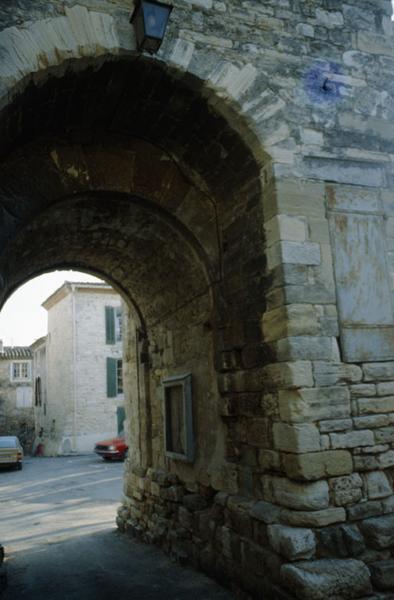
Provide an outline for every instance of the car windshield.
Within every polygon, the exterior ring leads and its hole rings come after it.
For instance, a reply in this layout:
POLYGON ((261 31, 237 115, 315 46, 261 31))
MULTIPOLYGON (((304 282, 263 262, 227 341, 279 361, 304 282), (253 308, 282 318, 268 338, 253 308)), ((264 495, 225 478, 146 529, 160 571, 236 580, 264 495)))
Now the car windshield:
POLYGON ((12 437, 0 437, 0 448, 16 448, 17 446, 17 442, 16 438, 12 437))

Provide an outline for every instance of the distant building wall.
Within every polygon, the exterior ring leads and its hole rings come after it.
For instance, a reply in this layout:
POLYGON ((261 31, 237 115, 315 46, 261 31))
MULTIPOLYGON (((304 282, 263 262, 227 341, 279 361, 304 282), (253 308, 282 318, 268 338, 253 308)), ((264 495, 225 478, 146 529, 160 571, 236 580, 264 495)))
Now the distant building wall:
POLYGON ((34 438, 34 420, 32 384, 32 367, 31 354, 29 348, 18 348, 4 347, 0 353, 0 435, 16 435, 20 440, 25 452, 31 452, 34 438))
POLYGON ((109 285, 93 286, 67 283, 43 304, 48 311, 48 334, 46 342, 45 381, 45 394, 46 402, 36 407, 36 430, 38 435, 43 428, 44 453, 50 455, 92 451, 95 443, 101 439, 114 436, 119 431, 124 399, 120 382, 118 386, 116 370, 122 369, 122 343, 119 337, 119 314, 121 303, 120 297, 109 285), (108 326, 111 330, 108 339, 108 326))
POLYGON ((76 353, 75 376, 75 384, 77 396, 76 429, 78 450, 91 450, 95 442, 104 437, 110 437, 117 433, 117 407, 124 405, 124 396, 122 392, 114 391, 114 396, 108 398, 108 374, 107 359, 111 358, 115 361, 122 360, 122 342, 115 339, 115 343, 106 343, 106 307, 115 309, 120 308, 121 301, 118 294, 107 291, 96 292, 91 290, 77 289, 75 293, 76 326, 75 335, 76 353))
POLYGON ((35 428, 36 436, 34 451, 37 451, 38 444, 43 443, 44 427, 46 427, 47 407, 47 388, 46 361, 47 337, 45 336, 33 343, 31 347, 33 358, 33 383, 34 405, 35 428))
POLYGON ((62 445, 64 438, 68 439, 72 433, 72 421, 73 401, 72 392, 73 388, 72 361, 73 336, 72 325, 72 296, 66 295, 50 308, 48 312, 48 330, 46 356, 47 368, 47 400, 46 417, 43 421, 44 427, 45 451, 51 455, 61 453, 64 449, 62 445))

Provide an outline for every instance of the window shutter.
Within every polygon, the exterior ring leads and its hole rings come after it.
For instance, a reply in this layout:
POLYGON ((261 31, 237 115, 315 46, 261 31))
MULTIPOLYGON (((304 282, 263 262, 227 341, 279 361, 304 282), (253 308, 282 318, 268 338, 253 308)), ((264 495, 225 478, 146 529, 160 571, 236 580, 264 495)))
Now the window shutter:
POLYGON ((115 344, 115 319, 114 308, 110 306, 105 306, 105 316, 106 338, 106 344, 115 344))
POLYGON ((108 357, 107 360, 107 397, 111 398, 117 396, 117 359, 112 358, 108 357))
POLYGON ((115 320, 116 318, 115 332, 116 340, 117 342, 122 340, 122 308, 118 306, 115 310, 115 320))
POLYGON ((122 433, 124 430, 125 412, 125 408, 118 405, 117 410, 117 426, 118 434, 122 433))

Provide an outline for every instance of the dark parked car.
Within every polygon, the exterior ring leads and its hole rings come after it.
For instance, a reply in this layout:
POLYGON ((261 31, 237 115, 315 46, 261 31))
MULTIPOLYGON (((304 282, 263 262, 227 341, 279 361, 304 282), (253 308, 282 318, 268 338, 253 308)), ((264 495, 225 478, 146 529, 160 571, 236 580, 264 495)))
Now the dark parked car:
POLYGON ((128 447, 125 441, 125 438, 122 432, 119 436, 108 440, 101 441, 95 444, 94 452, 100 456, 105 460, 123 460, 127 457, 128 447))
POLYGON ((21 444, 16 436, 0 436, 0 466, 15 466, 17 470, 22 470, 23 450, 21 444))

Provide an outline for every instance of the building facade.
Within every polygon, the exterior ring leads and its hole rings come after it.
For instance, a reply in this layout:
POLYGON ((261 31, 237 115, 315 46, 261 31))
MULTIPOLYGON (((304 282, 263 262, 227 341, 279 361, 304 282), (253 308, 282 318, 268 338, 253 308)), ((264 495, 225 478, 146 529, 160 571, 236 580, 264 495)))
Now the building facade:
POLYGON ((124 400, 122 370, 122 333, 120 296, 107 284, 65 283, 42 304, 48 312, 48 335, 33 344, 34 364, 35 411, 37 442, 42 444, 41 451, 46 455, 68 454, 72 452, 91 452, 97 441, 113 436, 122 430, 124 418, 124 400))
POLYGON ((34 421, 32 375, 32 354, 29 347, 6 347, 0 341, 0 435, 17 435, 26 453, 32 450, 34 438, 34 421))
POLYGON ((124 369, 130 431, 130 456, 125 475, 125 496, 118 520, 120 529, 162 546, 173 555, 225 580, 236 582, 258 597, 299 599, 389 597, 393 595, 394 459, 394 177, 394 114, 392 5, 390 0, 174 0, 169 27, 158 56, 140 53, 130 21, 130 0, 78 0, 35 2, 20 0, 0 13, 0 195, 1 201, 0 298, 3 303, 17 286, 40 272, 66 265, 99 273, 123 292, 128 301, 124 369))

